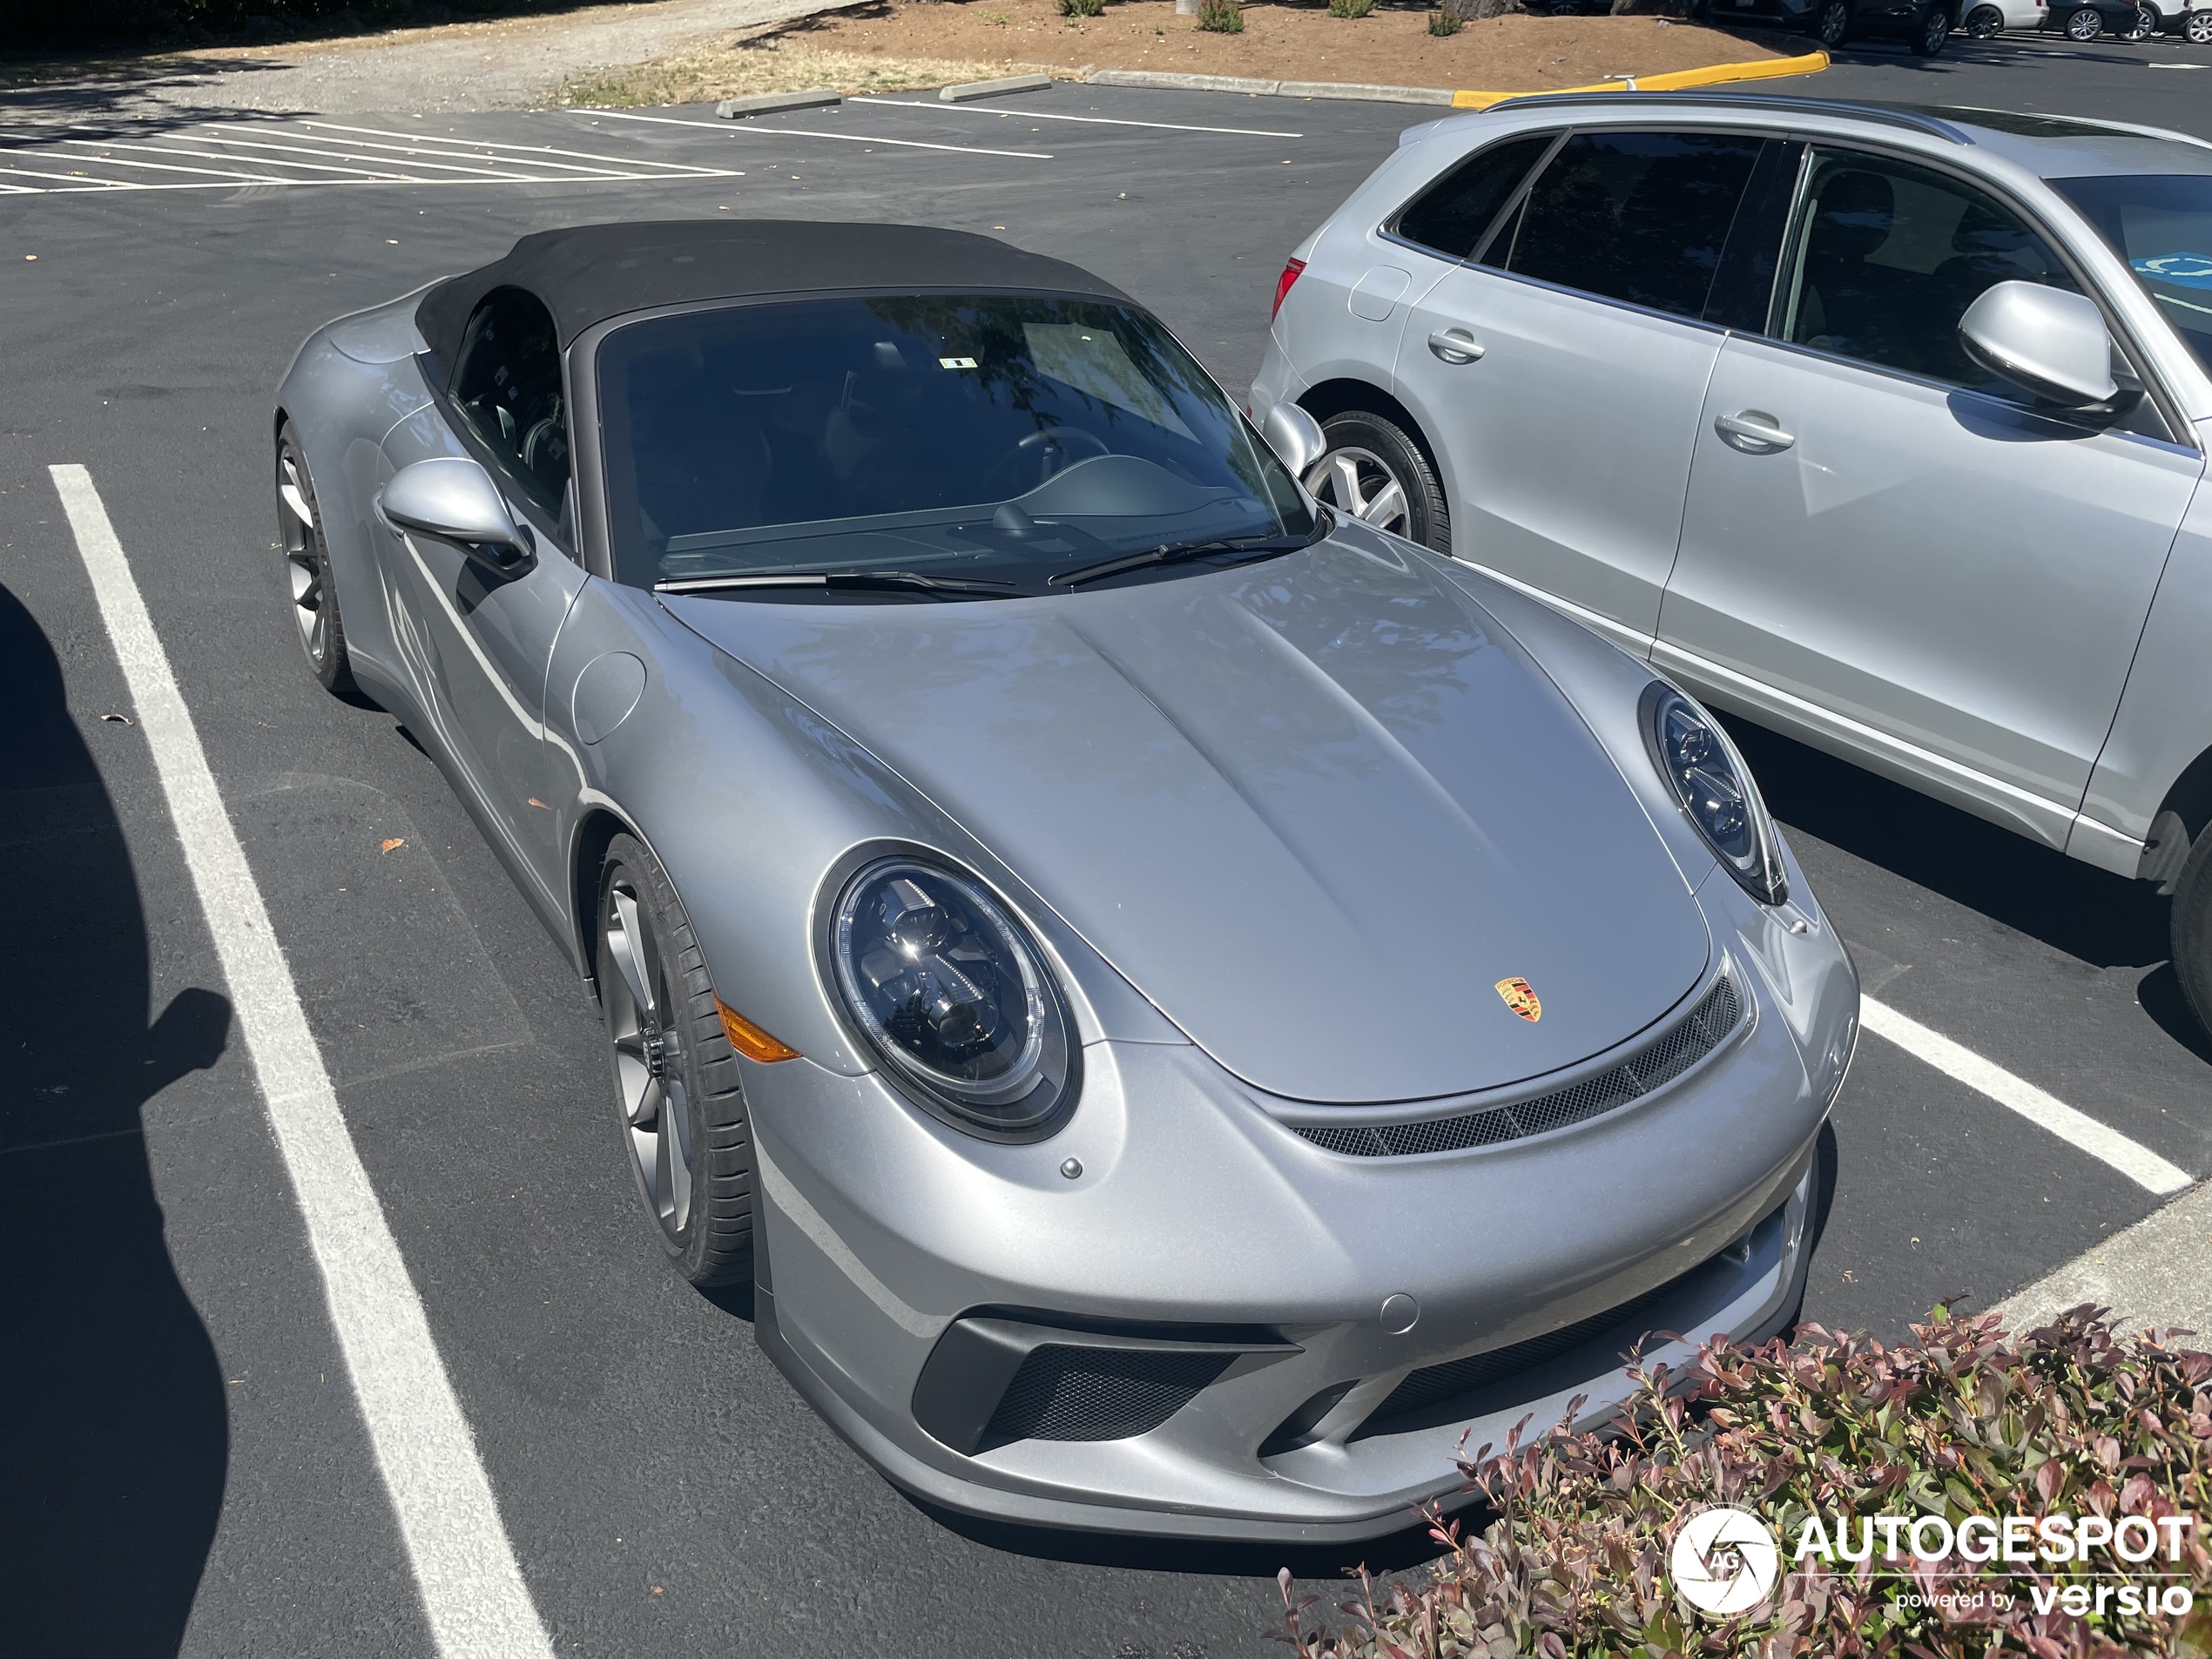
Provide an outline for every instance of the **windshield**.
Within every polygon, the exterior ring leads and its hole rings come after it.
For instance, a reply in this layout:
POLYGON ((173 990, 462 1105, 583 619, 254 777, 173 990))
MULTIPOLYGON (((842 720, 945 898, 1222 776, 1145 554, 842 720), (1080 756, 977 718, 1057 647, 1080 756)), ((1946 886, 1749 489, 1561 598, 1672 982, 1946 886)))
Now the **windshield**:
POLYGON ((1145 314, 1107 302, 1034 296, 932 296, 821 300, 730 307, 644 320, 610 333, 597 353, 611 540, 617 579, 641 588, 780 572, 895 572, 1026 592, 1117 556, 1219 542, 1308 537, 1316 526, 1292 479, 1202 369, 1145 314))
POLYGON ((2050 181, 2095 226, 2208 369, 2212 368, 2212 175, 2163 174, 2061 179, 2050 181))

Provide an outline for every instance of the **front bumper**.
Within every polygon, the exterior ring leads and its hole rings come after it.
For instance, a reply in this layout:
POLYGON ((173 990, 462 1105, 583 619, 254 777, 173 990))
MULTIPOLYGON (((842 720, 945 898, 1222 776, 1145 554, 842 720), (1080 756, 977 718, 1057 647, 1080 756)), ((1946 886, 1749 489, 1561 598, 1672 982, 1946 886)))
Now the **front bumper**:
POLYGON ((873 1077, 842 1078, 800 1062, 749 1069, 767 1269, 757 1300, 761 1344, 830 1423, 898 1485, 948 1508, 1021 1524, 1164 1535, 1328 1543, 1384 1534, 1409 1524, 1409 1506, 1460 1494, 1455 1448, 1499 1442, 1524 1415, 1548 1424, 1583 1394, 1582 1423, 1603 1420, 1633 1391, 1618 1355, 1647 1331, 1680 1332, 1645 1358, 1679 1366, 1708 1334, 1762 1339, 1793 1318, 1806 1269, 1814 1143, 1855 1024, 1858 988, 1840 947, 1814 913, 1760 911, 1722 878, 1705 902, 1746 1004, 1735 1031, 1688 1071, 1629 1105, 1547 1135, 1457 1151, 1362 1159, 1323 1150, 1285 1122, 1306 1114, 1259 1096, 1189 1045, 1096 1042, 1086 1050, 1086 1097, 1067 1130, 1037 1146, 975 1143, 900 1104, 873 1077), (961 1387, 1003 1388, 1032 1348, 1205 1349, 1214 1358, 1179 1373, 1202 1379, 1154 1426, 1110 1440, 991 1434, 995 1394, 962 1405, 961 1387))

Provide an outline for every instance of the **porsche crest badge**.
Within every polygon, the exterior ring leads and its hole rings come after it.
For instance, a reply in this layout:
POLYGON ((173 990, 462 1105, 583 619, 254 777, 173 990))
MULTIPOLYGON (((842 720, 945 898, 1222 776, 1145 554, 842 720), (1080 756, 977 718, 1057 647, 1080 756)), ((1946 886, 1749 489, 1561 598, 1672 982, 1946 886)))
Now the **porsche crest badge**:
POLYGON ((1524 1020, 1532 1023, 1541 1020, 1542 1004, 1527 979, 1514 976, 1495 981, 1495 990, 1509 1009, 1524 1020))

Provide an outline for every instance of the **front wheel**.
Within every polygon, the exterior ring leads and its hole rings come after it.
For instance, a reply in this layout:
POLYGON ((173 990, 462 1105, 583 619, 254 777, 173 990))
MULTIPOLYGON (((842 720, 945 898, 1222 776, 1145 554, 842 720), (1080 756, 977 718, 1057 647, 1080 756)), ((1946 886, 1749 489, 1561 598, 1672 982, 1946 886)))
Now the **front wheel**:
POLYGON ((620 1131, 637 1188, 673 1267, 694 1285, 742 1283, 752 1274, 753 1206, 750 1125, 738 1071, 704 957, 667 875, 643 844, 626 833, 614 836, 602 862, 595 936, 597 982, 610 1046, 620 1131))
POLYGON ((2063 26, 2065 35, 2074 42, 2086 44, 2098 39, 2103 32, 2102 16, 2093 7, 2082 5, 2067 17, 2063 26))
POLYGON ((294 424, 287 419, 279 433, 275 467, 277 516, 291 610, 300 644, 319 682, 334 695, 351 701, 361 697, 352 672, 336 590, 320 524, 320 511, 302 445, 294 424))
POLYGON ((2148 4, 2138 8, 2134 24, 2121 37, 2125 41, 2136 42, 2151 38, 2157 35, 2161 27, 2160 13, 2148 4))
POLYGON ((2188 13, 2184 20, 2183 31, 2188 41, 2198 44, 2212 44, 2212 10, 2195 10, 2188 13))
POLYGON ((2003 30, 2004 21, 2002 13, 1994 5, 1981 5, 1973 9, 1964 20, 1963 30, 1972 39, 1993 39, 2003 30))
POLYGON ((1947 3, 1938 3, 1930 8, 1915 28, 1911 43, 1912 51, 1917 56, 1932 57, 1939 53, 1947 41, 1952 30, 1952 17, 1947 3))
POLYGON ((1442 490, 1420 447, 1400 428, 1383 415, 1351 409, 1322 422, 1325 449, 1305 474, 1304 483, 1313 496, 1341 517, 1358 520, 1447 554, 1452 550, 1448 512, 1442 490))
POLYGON ((1824 49, 1832 50, 1842 45, 1849 34, 1852 20, 1852 13, 1848 0, 1826 0, 1817 13, 1812 30, 1816 41, 1824 49))

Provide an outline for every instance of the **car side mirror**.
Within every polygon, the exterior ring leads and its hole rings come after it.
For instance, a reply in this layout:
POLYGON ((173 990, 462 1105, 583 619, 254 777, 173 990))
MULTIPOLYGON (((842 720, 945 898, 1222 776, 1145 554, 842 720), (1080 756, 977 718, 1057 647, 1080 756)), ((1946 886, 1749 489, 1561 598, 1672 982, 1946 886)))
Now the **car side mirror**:
POLYGON ((1305 472, 1323 454, 1326 445, 1321 428, 1312 415, 1293 402, 1285 401, 1275 403, 1264 417, 1261 433, 1270 446, 1296 477, 1302 479, 1305 472))
POLYGON ((416 530, 466 545, 475 556, 500 570, 510 572, 535 556, 535 540, 527 527, 516 522, 491 477, 479 463, 465 457, 442 456, 417 462, 400 469, 381 492, 376 502, 380 513, 394 528, 416 530))
POLYGON ((2045 401, 2072 410, 2110 405, 2121 389, 2112 372, 2114 347, 2100 308, 2085 295, 2018 280, 1997 283, 1975 299, 1960 319, 1958 333, 1965 351, 1980 367, 2045 401))

